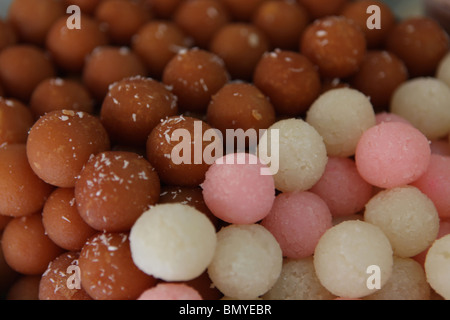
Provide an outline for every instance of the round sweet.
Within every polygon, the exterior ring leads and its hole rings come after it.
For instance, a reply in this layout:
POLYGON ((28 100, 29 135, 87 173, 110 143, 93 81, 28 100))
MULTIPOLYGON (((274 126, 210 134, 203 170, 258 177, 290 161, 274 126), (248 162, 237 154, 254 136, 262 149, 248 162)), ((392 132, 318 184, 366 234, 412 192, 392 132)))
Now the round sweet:
POLYGON ((192 117, 177 116, 167 118, 154 128, 148 138, 146 149, 147 158, 155 168, 162 182, 167 185, 189 187, 197 187, 204 181, 206 172, 217 157, 213 151, 218 151, 222 152, 222 141, 220 136, 205 122, 192 117), (212 133, 211 139, 209 142, 206 136, 212 133))
POLYGON ((203 213, 188 205, 178 204, 159 204, 144 212, 131 229, 130 238, 131 251, 134 263, 142 270, 148 274, 165 281, 188 281, 196 278, 204 272, 213 259, 217 241, 215 227, 203 213))
POLYGON ((45 203, 42 213, 43 223, 46 233, 53 242, 65 250, 74 251, 80 251, 88 238, 94 235, 97 231, 91 227, 83 220, 78 211, 74 192, 74 188, 59 188, 54 190, 45 203))
POLYGON ((265 32, 272 47, 284 50, 296 50, 298 46, 298 41, 309 22, 309 16, 306 10, 295 1, 281 1, 272 0, 268 1, 264 1, 255 12, 252 18, 252 23, 265 32))
POLYGON ((306 8, 313 19, 321 18, 327 16, 339 14, 348 1, 349 0, 297 0, 298 3, 306 8))
POLYGON ((243 21, 250 21, 255 12, 261 4, 267 0, 248 0, 244 1, 238 0, 220 0, 220 2, 224 4, 234 20, 243 21))
POLYGON ((355 158, 358 171, 362 178, 374 186, 381 188, 392 188, 412 183, 422 176, 426 171, 430 162, 431 151, 428 139, 418 130, 408 124, 397 122, 384 122, 369 129, 363 134, 357 146, 355 158))
POLYGON ((230 83, 221 88, 212 98, 207 110, 207 122, 213 127, 220 130, 225 138, 228 129, 236 130, 241 129, 245 132, 250 129, 259 130, 263 130, 269 128, 275 121, 275 111, 273 106, 269 100, 254 84, 238 82, 240 83, 230 83))
POLYGON ((449 86, 450 86, 450 53, 449 53, 444 56, 444 57, 440 62, 438 66, 436 74, 436 78, 444 82, 449 86))
POLYGON ((39 285, 39 300, 92 300, 92 299, 81 286, 80 279, 80 270, 78 264, 79 252, 65 252, 50 262, 46 270, 42 275, 39 285), (74 287, 68 287, 69 284, 74 287))
POLYGON ((434 140, 446 137, 450 131, 450 87, 443 82, 435 78, 414 78, 404 83, 394 92, 391 103, 390 111, 404 118, 426 135, 430 140, 434 140))
POLYGON ((431 155, 430 164, 425 174, 415 181, 412 185, 418 188, 432 200, 438 212, 441 219, 446 219, 450 218, 450 200, 448 196, 448 193, 450 189, 450 158, 443 156, 434 154, 431 155))
POLYGON ((439 229, 439 218, 438 213, 432 201, 418 189, 412 186, 394 188, 380 192, 367 203, 364 215, 364 220, 379 227, 383 231, 390 241, 394 254, 399 257, 408 258, 418 254, 430 246, 437 236, 439 229))
POLYGON ((97 47, 107 45, 109 41, 105 30, 101 29, 101 24, 93 18, 83 13, 80 18, 81 24, 81 29, 69 29, 67 26, 67 17, 59 18, 52 26, 48 33, 46 41, 46 46, 57 66, 61 69, 68 72, 80 72, 83 68, 87 56, 97 47))
POLYGON ((182 0, 146 0, 149 5, 151 10, 158 18, 163 19, 167 19, 171 18, 174 13, 179 5, 184 1, 182 0))
POLYGON ((88 113, 94 113, 94 101, 90 93, 84 84, 75 80, 58 78, 51 78, 40 82, 33 92, 29 101, 30 108, 34 115, 37 119, 46 113, 57 110, 65 110, 82 111, 88 113))
POLYGON ((240 23, 234 22, 226 25, 216 32, 210 43, 210 50, 224 60, 226 67, 232 78, 247 81, 251 80, 256 66, 259 61, 265 52, 269 51, 270 47, 270 43, 265 33, 253 24, 249 23, 240 23))
POLYGON ((360 176, 357 170, 356 165, 353 159, 341 157, 329 157, 325 171, 322 178, 309 190, 318 195, 327 205, 334 218, 338 217, 351 216, 362 211, 368 201, 372 198, 373 192, 373 187, 360 176))
POLYGON ((27 153, 30 164, 33 170, 41 179, 54 186, 67 188, 74 187, 77 178, 85 164, 91 156, 110 148, 110 142, 106 131, 98 118, 83 112, 75 112, 71 110, 64 110, 50 112, 43 116, 34 124, 29 133, 27 144, 27 153))
POLYGON ((283 192, 305 191, 308 190, 317 183, 324 173, 328 159, 325 143, 316 129, 303 120, 299 119, 288 119, 286 120, 280 120, 270 127, 260 140, 258 147, 258 155, 263 163, 271 163, 271 171, 274 175, 276 189, 283 192))
POLYGON ((28 301, 39 300, 39 287, 41 275, 20 275, 14 282, 10 287, 8 291, 6 296, 6 300, 24 301, 28 301))
POLYGON ((164 119, 168 117, 175 116, 178 112, 177 97, 163 84, 155 80, 138 76, 138 77, 125 78, 111 85, 101 107, 100 118, 112 141, 123 144, 140 146, 144 146, 152 130, 164 119))
POLYGON ((347 221, 339 224, 328 230, 321 238, 316 248, 314 256, 314 265, 317 276, 324 287, 336 296, 350 298, 361 298, 374 292, 367 284, 371 275, 368 271, 370 266, 377 266, 379 271, 378 275, 381 288, 385 285, 391 276, 393 265, 393 254, 391 246, 388 239, 378 227, 366 222, 358 221, 347 221))
POLYGON ((212 261, 208 268, 208 273, 214 285, 226 296, 231 298, 244 300, 255 299, 269 291, 277 281, 281 273, 283 261, 282 252, 280 247, 276 240, 270 232, 262 226, 258 224, 251 225, 231 225, 220 230, 217 234, 217 247, 212 261))
POLYGON ((407 120, 400 116, 389 112, 381 112, 376 114, 376 123, 377 125, 382 123, 385 122, 400 122, 411 125, 411 123, 407 120))
POLYGON ((25 144, 12 144, 0 147, 0 214, 14 217, 18 217, 30 215, 40 210, 43 206, 47 198, 51 193, 53 188, 40 179, 33 171, 30 166, 27 157, 25 144))
POLYGON ((28 107, 18 100, 12 99, 5 99, 0 96, 0 145, 6 143, 10 144, 21 143, 25 143, 27 139, 29 130, 34 123, 33 115, 28 107))
POLYGON ((79 7, 81 11, 82 12, 86 14, 94 14, 97 7, 102 0, 63 0, 67 8, 71 5, 75 5, 79 7))
POLYGON ((44 227, 42 223, 42 215, 37 213, 29 216, 15 218, 9 222, 3 232, 1 244, 5 260, 12 269, 24 275, 40 275, 45 271, 49 263, 64 251, 59 247, 46 235, 44 227))
POLYGON ((129 45, 134 34, 146 23, 152 18, 149 8, 145 4, 144 2, 115 0, 109 0, 107 1, 101 1, 97 7, 94 15, 96 19, 106 27, 108 36, 111 42, 116 45, 129 45))
POLYGON ((275 201, 275 188, 273 176, 263 174, 263 169, 267 170, 267 166, 263 165, 255 155, 240 153, 238 154, 229 154, 217 160, 209 169, 206 173, 205 180, 201 185, 205 202, 213 214, 220 219, 229 223, 240 224, 253 224, 265 218, 269 213, 275 201))
POLYGON ((137 268, 133 261, 131 254, 129 236, 124 233, 98 233, 89 239, 81 251, 78 261, 81 283, 84 290, 95 300, 136 300, 143 291, 155 285, 157 280, 151 276, 147 275, 137 268))
POLYGON ((159 283, 158 285, 143 292, 137 300, 160 300, 158 301, 167 300, 173 300, 171 301, 180 300, 184 300, 188 301, 193 300, 203 300, 200 294, 193 288, 185 284, 181 283, 159 283))
POLYGON ((9 46, 16 44, 18 41, 18 36, 16 31, 10 23, 6 21, 4 21, 0 19, 0 51, 9 46))
POLYGON ((351 82, 353 87, 368 96, 372 104, 376 110, 388 110, 390 105, 391 99, 393 94, 399 86, 408 80, 408 72, 404 63, 397 57, 393 54, 386 51, 369 51, 366 55, 362 64, 359 70, 352 78, 351 82))
POLYGON ((328 91, 320 96, 312 105, 307 113, 306 121, 317 130, 319 134, 323 137, 327 150, 328 156, 348 157, 354 155, 359 141, 364 132, 376 125, 375 113, 372 105, 367 96, 357 90, 348 88, 341 88, 328 91))
POLYGON ((161 79, 164 69, 171 59, 181 50, 186 49, 192 46, 192 41, 176 24, 170 21, 153 20, 142 26, 132 38, 131 45, 134 52, 139 55, 139 56, 146 66, 150 75, 156 79, 161 79))
POLYGON ((160 180, 154 169, 146 159, 139 155, 131 152, 109 151, 97 154, 86 163, 75 185, 75 196, 77 207, 81 216, 86 223, 96 230, 110 232, 128 232, 140 215, 150 207, 158 202, 160 191, 160 180))
POLYGON ((27 102, 31 96, 33 91, 40 82, 48 78, 54 77, 56 73, 55 69, 47 54, 39 47, 27 44, 17 44, 6 48, 0 52, 0 81, 8 96, 27 102))
POLYGON ((340 15, 352 20, 359 26, 364 33, 366 37, 368 47, 372 49, 383 47, 385 40, 396 24, 396 17, 390 6, 384 2, 376 0, 363 0, 361 1, 354 1, 348 2, 341 11, 340 15), (367 11, 370 6, 378 6, 379 14, 380 28, 368 28, 368 22, 374 22, 368 19, 374 12, 368 13, 367 11))
POLYGON ((394 260, 392 274, 387 283, 378 291, 364 298, 364 300, 389 300, 393 301, 406 300, 413 300, 417 301, 422 300, 430 300, 430 286, 427 282, 426 275, 421 265, 412 259, 406 258, 402 258, 394 256, 394 260))
POLYGON ((365 35, 353 21, 340 16, 329 16, 317 20, 308 26, 303 35, 300 41, 300 52, 302 53, 318 66, 321 74, 326 77, 336 78, 344 78, 352 75, 356 73, 362 63, 366 53, 366 42, 365 35))
POLYGON ((141 76, 143 77, 147 75, 146 67, 137 54, 126 47, 101 46, 93 50, 86 60, 82 75, 85 84, 97 101, 102 102, 109 90, 110 85, 127 78, 141 76))
POLYGON ((199 187, 188 187, 166 186, 162 186, 159 200, 158 204, 173 203, 179 203, 192 206, 198 210, 206 215, 211 221, 218 231, 220 224, 219 219, 215 216, 213 214, 207 206, 204 200, 203 195, 203 190, 199 187))
POLYGON ((43 0, 39 1, 29 0, 15 0, 11 2, 8 13, 8 19, 16 31, 21 41, 31 43, 39 46, 44 44, 48 32, 54 22, 65 14, 66 9, 63 2, 59 0, 43 0))
POLYGON ((213 53, 196 48, 187 50, 182 50, 177 53, 167 65, 164 71, 162 81, 173 88, 173 93, 178 97, 179 107, 185 111, 202 112, 206 110, 212 96, 229 81, 229 76, 224 64, 223 60, 213 53))
POLYGON ((194 40, 195 45, 205 49, 209 47, 209 44, 212 38, 217 31, 230 22, 230 18, 227 10, 220 1, 212 0, 192 0, 182 2, 173 15, 173 21, 188 35, 194 40))
POLYGON ((395 26, 388 37, 386 43, 386 49, 392 52, 404 61, 412 77, 429 76, 435 75, 436 70, 440 62, 448 52, 450 43, 448 35, 442 27, 434 20, 428 17, 413 17, 402 21, 395 26))
POLYGON ((275 284, 263 297, 264 300, 331 300, 336 297, 327 290, 323 287, 316 275, 312 256, 302 259, 286 259, 285 258, 280 276, 275 284))
POLYGON ((321 83, 320 76, 315 66, 304 56, 298 53, 291 51, 286 51, 275 49, 277 50, 264 54, 256 66, 253 78, 255 84, 263 93, 269 97, 278 114, 289 116, 298 116, 307 110, 319 95, 321 90, 321 83))
POLYGON ((426 258, 425 265, 425 270, 428 282, 435 291, 445 299, 450 299, 450 282, 449 275, 448 271, 450 267, 450 263, 448 257, 450 253, 450 234, 434 242, 429 251, 426 258))
POLYGON ((313 193, 309 192, 294 192, 292 193, 283 193, 278 195, 269 214, 262 220, 261 224, 272 233, 281 247, 284 257, 295 259, 305 258, 313 255, 316 246, 320 238, 328 229, 332 227, 332 216, 326 203, 320 197, 313 193))

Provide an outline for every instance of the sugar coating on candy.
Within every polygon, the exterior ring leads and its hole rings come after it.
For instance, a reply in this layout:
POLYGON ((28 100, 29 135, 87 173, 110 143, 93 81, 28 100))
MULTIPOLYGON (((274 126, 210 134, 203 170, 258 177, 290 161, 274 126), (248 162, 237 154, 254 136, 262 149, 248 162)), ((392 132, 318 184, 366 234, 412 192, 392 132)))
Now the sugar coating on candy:
POLYGON ((379 291, 364 298, 364 300, 417 300, 429 300, 431 289, 427 281, 425 272, 421 265, 412 259, 408 258, 402 258, 394 256, 394 260, 392 274, 387 283, 379 291))
POLYGON ((431 154, 431 150, 428 139, 417 129, 408 124, 397 122, 392 122, 388 123, 384 122, 371 128, 364 132, 358 143, 355 156, 356 163, 358 171, 364 180, 375 186, 382 188, 391 188, 400 186, 414 182, 426 172, 430 161, 431 154))
POLYGON ((177 204, 158 204, 142 214, 131 229, 130 236, 131 251, 134 263, 144 272, 157 278, 167 281, 186 281, 191 280, 201 275, 212 261, 217 241, 215 227, 205 215, 189 205, 177 204))
POLYGON ((225 296, 237 299, 254 299, 266 293, 275 284, 281 273, 283 260, 281 248, 271 233, 261 225, 257 224, 251 225, 231 225, 220 230, 217 234, 217 247, 212 261, 208 268, 208 273, 213 283, 225 296))
POLYGON ((138 300, 203 300, 200 294, 193 288, 185 284, 181 283, 159 283, 159 284, 145 291, 139 296, 138 300))
POLYGON ((438 66, 436 73, 436 78, 444 82, 449 86, 450 86, 450 53, 448 53, 441 61, 438 66))
POLYGON ((291 193, 283 193, 278 195, 269 214, 263 220, 261 224, 273 234, 280 246, 285 257, 296 259, 305 258, 312 255, 320 238, 328 229, 332 227, 332 216, 326 203, 320 197, 313 193, 309 192, 295 192, 291 193))
POLYGON ((241 153, 239 154, 230 154, 219 159, 210 167, 206 173, 205 180, 201 185, 205 202, 213 214, 220 219, 229 223, 242 224, 252 224, 257 222, 267 216, 271 209, 275 199, 275 184, 272 175, 263 175, 262 170, 268 167, 262 164, 255 155, 245 154, 241 153))
POLYGON ((379 271, 379 279, 381 287, 388 281, 392 273, 393 259, 393 252, 389 241, 381 229, 374 225, 361 221, 347 221, 339 224, 328 230, 321 238, 316 248, 314 256, 314 264, 317 275, 322 285, 332 293, 337 296, 351 298, 360 298, 368 295, 374 293, 374 289, 372 289, 367 285, 369 278, 372 274, 367 272, 371 266, 377 266, 379 271))
MULTIPOLYGON (((322 137, 316 129, 303 120, 299 119, 289 119, 279 121, 270 127, 261 139, 258 148, 258 155, 263 163, 270 163, 270 149, 274 152, 279 161, 279 170, 274 172, 275 186, 278 190, 284 192, 305 191, 311 188, 322 176, 325 170, 328 159, 326 147, 322 137)), ((270 168, 276 168, 273 164, 270 168)))
POLYGON ((320 180, 309 190, 321 197, 326 203, 333 217, 337 217, 350 216, 356 214, 362 210, 373 195, 373 187, 361 177, 357 170, 355 161, 349 158, 337 157, 329 157, 327 165, 324 173, 320 180))
POLYGON ((432 200, 437 209, 441 219, 446 219, 450 218, 450 199, 448 195, 450 190, 450 158, 448 157, 433 154, 430 160, 430 164, 426 172, 418 180, 413 183, 414 186, 418 188, 432 200))
POLYGON ((341 88, 328 91, 318 98, 312 105, 308 111, 306 121, 315 128, 322 137, 327 148, 327 152, 329 156, 349 157, 354 155, 358 143, 363 133, 376 124, 375 113, 372 105, 369 99, 363 94, 357 90, 346 88, 341 88))
POLYGON ((447 236, 435 241, 428 253, 426 258, 425 265, 425 270, 427 277, 428 282, 434 290, 444 298, 449 301, 450 297, 450 273, 447 271, 450 270, 450 235, 447 236))
POLYGON ((320 282, 314 269, 313 256, 302 259, 286 259, 285 258, 280 276, 274 285, 263 297, 264 300, 331 300, 336 297, 328 291, 320 282))
POLYGON ((436 239, 439 229, 439 220, 438 213, 432 201, 418 189, 411 186, 395 188, 383 191, 378 194, 368 202, 364 215, 364 220, 378 226, 386 235, 390 241, 395 255, 401 257, 411 257, 423 251, 436 239))
POLYGON ((450 87, 443 82, 435 78, 427 77, 429 78, 414 78, 404 83, 397 89, 393 95, 390 108, 391 112, 404 118, 426 135, 430 140, 434 140, 447 137, 450 131, 450 87))

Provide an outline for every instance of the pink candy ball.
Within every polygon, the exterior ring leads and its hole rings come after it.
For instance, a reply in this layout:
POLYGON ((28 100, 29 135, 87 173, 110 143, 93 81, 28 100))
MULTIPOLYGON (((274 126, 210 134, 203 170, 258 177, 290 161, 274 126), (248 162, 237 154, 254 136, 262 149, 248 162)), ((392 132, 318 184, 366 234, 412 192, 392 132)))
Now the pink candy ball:
POLYGON ((411 185, 416 187, 429 197, 435 205, 441 219, 450 219, 450 157, 443 156, 435 154, 431 156, 430 164, 426 173, 411 185))
POLYGON ((189 286, 181 283, 161 283, 156 286, 149 289, 142 293, 138 299, 139 300, 204 300, 201 296, 196 290, 189 286))
POLYGON ((204 200, 211 212, 218 218, 226 222, 234 224, 252 224, 261 220, 268 214, 272 207, 275 197, 275 185, 273 176, 269 175, 262 175, 261 170, 268 167, 261 163, 255 155, 241 153, 239 154, 230 154, 217 160, 207 171, 204 183, 202 184, 204 200))
POLYGON ((283 193, 277 196, 272 209, 268 216, 260 223, 273 234, 280 246, 285 257, 295 259, 305 258, 312 255, 320 238, 328 229, 332 227, 332 216, 326 204, 320 197, 313 193, 309 192, 295 192, 291 193, 283 193))
POLYGON ((364 133, 359 142, 357 148, 355 158, 358 171, 363 179, 375 186, 381 188, 393 188, 409 184, 415 181, 423 175, 426 171, 430 162, 431 150, 428 139, 417 129, 410 125, 399 122, 384 122, 371 128, 364 133))
POLYGON ((373 187, 360 176, 357 170, 355 162, 351 158, 330 157, 323 175, 317 184, 309 190, 322 198, 327 204, 333 217, 338 217, 349 216, 357 213, 364 209, 365 205, 371 198, 373 194, 373 187))

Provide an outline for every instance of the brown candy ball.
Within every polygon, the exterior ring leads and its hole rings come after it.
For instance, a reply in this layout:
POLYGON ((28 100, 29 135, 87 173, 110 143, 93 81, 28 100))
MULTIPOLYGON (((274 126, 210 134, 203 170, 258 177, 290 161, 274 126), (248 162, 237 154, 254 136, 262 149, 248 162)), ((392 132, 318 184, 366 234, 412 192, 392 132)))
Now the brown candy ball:
POLYGON ((97 101, 102 102, 109 89, 110 85, 125 78, 136 76, 146 76, 147 72, 144 64, 139 57, 127 47, 117 47, 105 46, 94 49, 87 59, 83 71, 83 79, 85 84, 97 101))
POLYGON ((41 275, 22 275, 17 279, 16 279, 9 289, 8 294, 7 292, 6 300, 13 301, 28 301, 39 300, 39 287, 41 275))
POLYGON ((7 143, 9 144, 22 143, 26 142, 29 130, 34 123, 33 116, 29 108, 19 101, 14 99, 5 99, 0 96, 0 145, 7 143))
POLYGON ((366 53, 366 43, 365 36, 359 28, 352 21, 343 17, 331 16, 317 20, 308 27, 302 37, 300 44, 300 51, 319 67, 321 74, 326 77, 337 78, 344 78, 352 75, 357 72, 363 60, 366 53))
POLYGON ((261 4, 267 0, 244 0, 246 1, 238 0, 220 0, 225 6, 229 11, 234 20, 243 21, 249 22, 252 18, 255 12, 261 4))
POLYGON ((91 227, 83 220, 78 211, 74 192, 74 188, 59 188, 54 190, 45 203, 42 214, 43 218, 43 224, 47 234, 52 241, 60 247, 70 251, 80 251, 87 239, 96 233, 97 231, 91 227))
POLYGON ((35 89, 30 99, 29 105, 32 112, 36 119, 49 112, 66 109, 67 110, 82 111, 88 113, 94 113, 94 101, 90 93, 84 84, 76 80, 59 78, 50 78, 41 82, 35 89))
POLYGON ((206 110, 212 96, 229 81, 229 76, 223 62, 223 60, 213 53, 196 48, 187 50, 182 50, 169 62, 165 69, 163 76, 163 82, 173 88, 173 92, 178 98, 178 105, 183 111, 202 112, 206 110))
POLYGON ((226 25, 230 20, 228 12, 221 2, 214 0, 192 0, 183 2, 178 8, 174 15, 173 20, 177 25, 181 27, 184 32, 193 38, 195 45, 204 48, 208 48, 210 42, 215 33, 222 27, 226 25))
POLYGON ((409 70, 410 76, 414 77, 434 75, 439 63, 449 50, 449 37, 443 28, 435 21, 426 17, 415 17, 404 20, 397 24, 388 37, 386 43, 386 48, 403 60, 409 70))
POLYGON ((52 26, 48 33, 46 41, 46 46, 58 67, 65 71, 72 72, 80 72, 84 66, 86 57, 98 46, 103 46, 108 44, 108 38, 104 29, 99 22, 89 16, 82 14, 80 18, 81 24, 81 29, 69 29, 67 26, 67 18, 63 17, 57 20, 52 26))
POLYGON ((33 170, 41 179, 54 186, 68 188, 74 187, 76 180, 82 169, 91 156, 110 148, 109 138, 106 131, 98 118, 83 112, 77 112, 70 110, 63 110, 48 113, 40 118, 33 126, 30 131, 27 142, 27 153, 30 164, 33 170))
POLYGON ((139 29, 132 39, 132 48, 140 57, 145 64, 150 75, 156 79, 160 79, 166 66, 169 62, 180 50, 189 48, 192 44, 190 39, 186 35, 175 23, 169 21, 155 20, 150 22, 149 22, 139 29))
POLYGON ((22 44, 10 46, 0 52, 0 81, 8 96, 14 97, 22 101, 27 102, 38 84, 44 80, 55 76, 56 71, 51 61, 46 53, 40 48, 34 45, 22 44))
POLYGON ((149 5, 152 12, 159 18, 163 19, 167 19, 171 18, 174 13, 179 5, 184 1, 182 0, 146 0, 149 5))
POLYGON ((352 79, 352 86, 371 98, 371 101, 375 109, 380 110, 385 110, 389 109, 391 98, 397 88, 408 79, 408 72, 406 67, 402 60, 401 60, 393 54, 387 51, 369 51, 366 56, 359 70, 352 79))
POLYGON ((309 22, 309 17, 306 10, 295 2, 286 0, 281 1, 275 0, 271 0, 262 3, 253 17, 252 22, 266 34, 271 44, 271 47, 275 49, 277 48, 287 50, 296 50, 298 47, 298 42, 302 34, 309 22))
POLYGON ((258 62, 264 53, 269 51, 270 43, 264 32, 254 25, 249 23, 230 23, 219 30, 214 36, 210 45, 210 50, 224 60, 227 69, 234 79, 247 80, 251 80, 255 68, 258 62))
POLYGON ((350 1, 348 0, 297 0, 297 2, 306 8, 313 19, 322 18, 326 16, 330 16, 339 14, 344 5, 350 1))
POLYGON ((92 299, 81 286, 80 275, 80 269, 78 265, 79 256, 79 252, 65 252, 57 257, 52 261, 49 264, 42 276, 39 283, 39 300, 92 300, 92 299))
POLYGON ((396 24, 396 18, 390 7, 384 2, 376 0, 361 0, 359 1, 353 1, 348 3, 341 12, 341 15, 352 20, 359 26, 366 37, 368 47, 372 49, 383 47, 385 40, 396 24), (381 25, 380 28, 368 29, 367 23, 370 16, 367 12, 368 8, 373 5, 380 8, 380 21, 381 25))
POLYGON ((254 75, 254 83, 263 93, 269 97, 278 114, 290 116, 297 116, 306 111, 319 95, 321 90, 321 81, 319 73, 311 61, 303 55, 298 53, 289 51, 275 50, 275 51, 265 54, 257 65, 254 75))
POLYGON ((30 216, 17 218, 10 221, 3 232, 1 244, 5 258, 9 266, 21 274, 30 275, 40 275, 45 271, 50 261, 53 260, 64 251, 49 239, 50 238, 45 234, 45 230, 42 221, 41 213, 37 213, 30 216))
POLYGON ((48 32, 54 22, 65 14, 66 8, 61 0, 42 0, 38 1, 32 0, 14 0, 11 4, 8 17, 11 23, 22 41, 38 45, 43 45, 45 41, 48 32))
MULTIPOLYGON (((194 118, 181 116, 176 116, 167 119, 154 128, 147 141, 147 157, 151 163, 156 169, 161 181, 167 185, 181 186, 186 187, 197 187, 204 181, 205 175, 211 163, 204 157, 205 149, 214 142, 203 140, 204 133, 211 128, 208 124, 200 120, 194 118), (180 133, 189 133, 189 137, 181 137, 178 142, 172 134, 177 131, 180 133)), ((223 141, 215 141, 221 145, 223 141)))
POLYGON ((27 157, 25 144, 11 144, 0 148, 0 214, 14 217, 19 217, 33 214, 42 208, 47 198, 53 190, 53 188, 40 179, 33 171, 30 166, 27 157))
POLYGON ((231 83, 226 85, 214 95, 209 105, 207 113, 207 118, 208 122, 211 126, 220 130, 225 137, 227 129, 242 129, 244 132, 250 129, 259 130, 268 129, 275 121, 275 112, 274 108, 269 100, 257 87, 252 84, 246 83, 231 83))
POLYGON ((17 43, 18 39, 16 32, 12 26, 9 22, 0 20, 0 51, 9 46, 17 43))
POLYGON ((112 140, 117 143, 138 146, 144 146, 150 133, 155 126, 159 124, 161 120, 178 113, 177 98, 165 85, 153 79, 140 77, 133 77, 124 79, 112 85, 102 104, 101 113, 101 120, 112 140))
POLYGON ((130 248, 128 235, 121 233, 99 233, 89 239, 81 251, 79 259, 79 265, 81 273, 81 282, 84 289, 94 300, 136 300, 142 292, 152 287, 156 284, 156 279, 145 274, 136 267, 132 259, 130 248))
POLYGON ((132 37, 140 28, 152 18, 149 8, 141 2, 117 0, 109 0, 107 1, 102 1, 97 8, 95 14, 95 18, 106 26, 109 37, 112 42, 117 45, 129 45, 132 37))
POLYGON ((81 173, 75 187, 75 198, 80 215, 88 225, 97 230, 111 232, 128 232, 141 214, 157 203, 160 193, 160 180, 154 169, 146 159, 134 153, 128 152, 111 151, 101 153, 91 159, 81 173))

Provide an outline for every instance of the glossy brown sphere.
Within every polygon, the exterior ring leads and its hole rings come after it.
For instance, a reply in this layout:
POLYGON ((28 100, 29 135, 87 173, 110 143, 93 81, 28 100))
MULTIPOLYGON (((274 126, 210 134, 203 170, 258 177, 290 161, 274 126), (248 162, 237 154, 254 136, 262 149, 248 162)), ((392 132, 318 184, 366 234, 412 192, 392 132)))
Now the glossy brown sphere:
POLYGON ((6 143, 10 144, 21 143, 26 143, 28 132, 34 122, 33 116, 30 110, 26 105, 15 99, 5 99, 0 96, 0 145, 6 143))
POLYGON ((15 301, 30 301, 39 300, 39 287, 41 275, 19 275, 19 276, 10 287, 8 292, 6 296, 6 300, 15 301))

